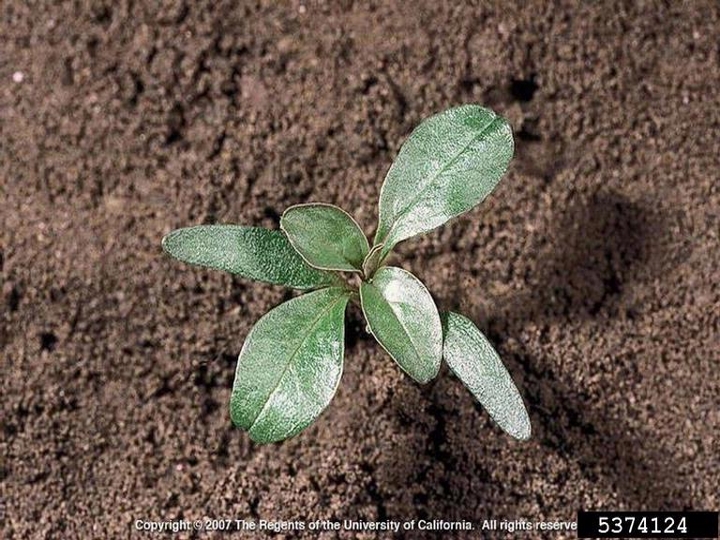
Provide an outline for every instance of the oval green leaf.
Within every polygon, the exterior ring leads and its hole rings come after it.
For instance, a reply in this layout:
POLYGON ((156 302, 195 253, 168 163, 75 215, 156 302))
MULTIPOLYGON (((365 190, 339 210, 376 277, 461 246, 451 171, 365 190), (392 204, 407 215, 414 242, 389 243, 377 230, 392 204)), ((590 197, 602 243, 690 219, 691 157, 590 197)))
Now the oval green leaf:
POLYGON ((388 172, 381 190, 379 205, 379 223, 374 245, 385 244, 383 250, 386 254, 400 241, 435 228, 472 208, 490 194, 506 171, 514 150, 512 131, 507 121, 490 110, 476 105, 466 105, 450 109, 425 120, 411 133, 388 172))
POLYGON ((438 311, 432 297, 422 282, 409 272, 395 267, 382 267, 375 274, 371 282, 362 282, 360 289, 361 305, 371 332, 377 340, 405 372, 418 382, 427 383, 437 375, 440 366, 442 354, 442 327, 438 311))
POLYGON ((443 325, 444 335, 443 356, 449 367, 487 411, 496 423, 508 434, 520 440, 528 440, 531 434, 531 424, 521 396, 509 373, 502 363, 499 356, 490 343, 473 322, 461 315, 453 312, 443 313, 443 325))
POLYGON ((162 246, 169 255, 183 262, 229 272, 243 277, 299 289, 309 289, 338 284, 338 277, 312 267, 305 262, 292 247, 282 231, 235 225, 203 225, 178 229, 163 237, 162 246))
POLYGON ((286 234, 291 244, 306 261, 310 265, 319 269, 345 271, 361 271, 363 262, 369 250, 368 240, 355 220, 343 210, 333 205, 317 203, 295 205, 287 209, 281 218, 280 227, 286 234))
POLYGON ((331 401, 341 377, 344 351, 344 312, 349 296, 348 292, 339 288, 328 288, 312 292, 288 301, 271 310, 258 321, 247 337, 239 356, 231 398, 230 411, 233 423, 248 432, 252 440, 258 443, 272 443, 294 436, 315 420, 331 401))

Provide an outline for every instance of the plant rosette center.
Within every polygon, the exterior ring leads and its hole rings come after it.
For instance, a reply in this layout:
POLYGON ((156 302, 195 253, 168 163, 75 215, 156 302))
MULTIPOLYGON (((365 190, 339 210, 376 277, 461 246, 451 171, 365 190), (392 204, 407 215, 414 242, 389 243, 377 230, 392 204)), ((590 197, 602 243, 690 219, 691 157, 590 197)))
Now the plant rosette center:
POLYGON ((163 249, 177 260, 305 292, 281 304, 260 318, 247 336, 239 354, 230 403, 230 419, 257 443, 277 442, 296 435, 317 419, 333 398, 341 378, 344 360, 345 312, 349 300, 361 307, 368 330, 399 368, 413 380, 422 385, 437 377, 443 361, 479 402, 502 430, 521 441, 530 438, 531 426, 523 400, 493 346, 472 321, 454 312, 440 313, 428 289, 414 274, 385 263, 397 243, 433 230, 478 205, 492 192, 506 171, 514 151, 512 130, 506 119, 479 105, 462 105, 427 118, 410 134, 390 167, 380 191, 379 221, 372 245, 353 216, 336 206, 324 203, 307 203, 288 207, 281 217, 279 231, 238 225, 203 225, 178 229, 168 234, 162 241, 163 249))

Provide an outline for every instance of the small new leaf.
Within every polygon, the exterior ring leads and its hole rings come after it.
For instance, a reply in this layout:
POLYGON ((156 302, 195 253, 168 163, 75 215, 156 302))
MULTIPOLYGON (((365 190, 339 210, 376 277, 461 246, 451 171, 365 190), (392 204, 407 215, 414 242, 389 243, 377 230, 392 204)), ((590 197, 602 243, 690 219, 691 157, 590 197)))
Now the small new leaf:
POLYGON ((443 313, 444 338, 443 357, 450 368, 488 412, 493 419, 506 433, 520 440, 528 440, 531 434, 531 424, 521 396, 499 356, 487 339, 468 318, 453 312, 443 313))
POLYGON ((382 244, 373 247, 366 256, 362 266, 363 271, 365 278, 371 278, 374 274, 377 269, 380 265, 382 261, 382 250, 384 246, 382 244))
POLYGON ((400 241, 435 228, 469 210, 480 202, 493 190, 506 170, 514 149, 511 126, 504 119, 488 109, 475 105, 465 105, 442 112, 425 120, 411 133, 388 172, 381 190, 379 206, 379 223, 374 245, 385 244, 383 254, 387 253, 400 241))
POLYGON ((230 405, 231 418, 236 425, 249 432, 250 437, 257 443, 272 443, 294 436, 315 420, 331 401, 341 377, 344 351, 344 313, 349 296, 348 292, 340 288, 328 288, 312 292, 288 301, 271 310, 258 321, 247 337, 239 356, 230 405))
POLYGON ((422 283, 410 273, 402 269, 393 267, 382 267, 375 274, 371 282, 363 282, 360 287, 361 305, 371 332, 382 346, 406 373, 420 383, 427 383, 437 375, 440 365, 442 353, 442 327, 438 311, 430 294, 422 283))
POLYGON ((351 216, 338 207, 327 204, 312 203, 293 206, 287 209, 281 218, 280 227, 286 234, 291 244, 310 265, 319 269, 358 272, 362 270, 362 264, 369 250, 367 239, 357 223, 351 216))
POLYGON ((309 289, 338 284, 337 276, 312 267, 305 262, 292 247, 282 231, 235 225, 203 225, 178 229, 163 238, 162 245, 165 251, 173 257, 184 262, 224 271, 247 278, 299 289, 309 289))

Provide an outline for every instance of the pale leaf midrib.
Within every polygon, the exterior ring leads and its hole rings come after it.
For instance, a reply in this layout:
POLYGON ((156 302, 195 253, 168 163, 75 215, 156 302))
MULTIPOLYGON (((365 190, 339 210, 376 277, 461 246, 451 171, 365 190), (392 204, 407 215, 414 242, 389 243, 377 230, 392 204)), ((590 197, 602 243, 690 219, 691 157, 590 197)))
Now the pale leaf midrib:
POLYGON ((346 295, 342 295, 336 299, 314 319, 309 328, 294 351, 288 358, 282 372, 278 378, 276 383, 268 394, 264 404, 258 413, 253 419, 247 431, 251 431, 268 406, 273 396, 278 389, 290 367, 292 361, 320 321, 326 314, 332 310, 339 301, 344 299, 346 295))
POLYGON ((497 121, 502 121, 502 117, 496 115, 474 136, 466 144, 435 174, 427 181, 423 187, 400 212, 395 215, 393 224, 385 237, 385 241, 392 239, 392 235, 401 218, 405 217, 414 204, 418 201, 440 176, 446 172, 449 167, 455 164, 455 163, 469 147, 490 130, 497 121))
POLYGON ((422 357, 410 333, 403 322, 401 318, 398 316, 393 308, 394 303, 387 302, 396 318, 399 324, 406 336, 412 347, 419 364, 422 361, 422 357))
MULTIPOLYGON (((398 323, 401 329, 405 335, 413 350, 418 361, 420 361, 422 358, 418 349, 406 327, 398 316, 392 305, 402 303, 402 302, 393 303, 386 299, 383 294, 382 290, 374 285, 369 284, 370 287, 374 287, 380 294, 382 300, 389 308, 395 319, 398 323)), ((393 353, 388 350, 388 352, 397 362, 397 359, 393 353)))

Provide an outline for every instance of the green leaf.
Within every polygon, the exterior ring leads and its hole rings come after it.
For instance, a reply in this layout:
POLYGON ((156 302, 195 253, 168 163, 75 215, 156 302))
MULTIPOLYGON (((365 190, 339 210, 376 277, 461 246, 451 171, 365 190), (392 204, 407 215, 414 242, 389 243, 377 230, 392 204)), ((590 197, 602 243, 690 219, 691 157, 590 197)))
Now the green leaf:
POLYGON ((493 190, 508 167, 514 148, 512 130, 508 122, 490 110, 476 105, 465 105, 444 111, 423 121, 412 133, 403 145, 382 186, 379 205, 379 223, 374 245, 385 244, 383 251, 387 253, 400 241, 435 228, 476 206, 493 190))
POLYGON ((520 440, 528 440, 531 434, 531 424, 521 396, 498 355, 488 340, 470 320, 463 316, 453 312, 443 313, 444 341, 443 356, 450 368, 488 412, 493 419, 506 433, 520 440))
POLYGON ((425 286, 412 274, 402 269, 393 267, 381 267, 370 282, 363 282, 360 287, 361 305, 371 332, 382 346, 407 374, 420 383, 426 383, 437 375, 442 357, 442 329, 439 314, 432 298, 425 286))
POLYGON ((258 443, 276 442, 294 436, 314 421, 330 402, 337 388, 342 372, 344 348, 344 312, 349 296, 348 292, 339 288, 327 288, 306 294, 283 303, 266 314, 257 322, 247 337, 240 353, 231 397, 230 410, 233 423, 248 432, 252 440, 258 443))
POLYGON ((338 277, 311 267, 300 257, 290 244, 282 231, 234 225, 203 225, 174 230, 162 240, 163 249, 173 257, 184 262, 224 271, 244 277, 299 289, 309 289, 338 284, 338 277))
POLYGON ((343 210, 333 205, 317 203, 295 205, 287 209, 281 218, 280 227, 286 234, 290 242, 298 252, 311 266, 327 270, 350 271, 361 271, 363 261, 369 250, 368 240, 355 220, 343 210))
POLYGON ((383 246, 382 244, 373 247, 366 256, 362 266, 363 272, 365 277, 371 278, 374 274, 380 265, 382 261, 381 257, 382 253, 383 246))

